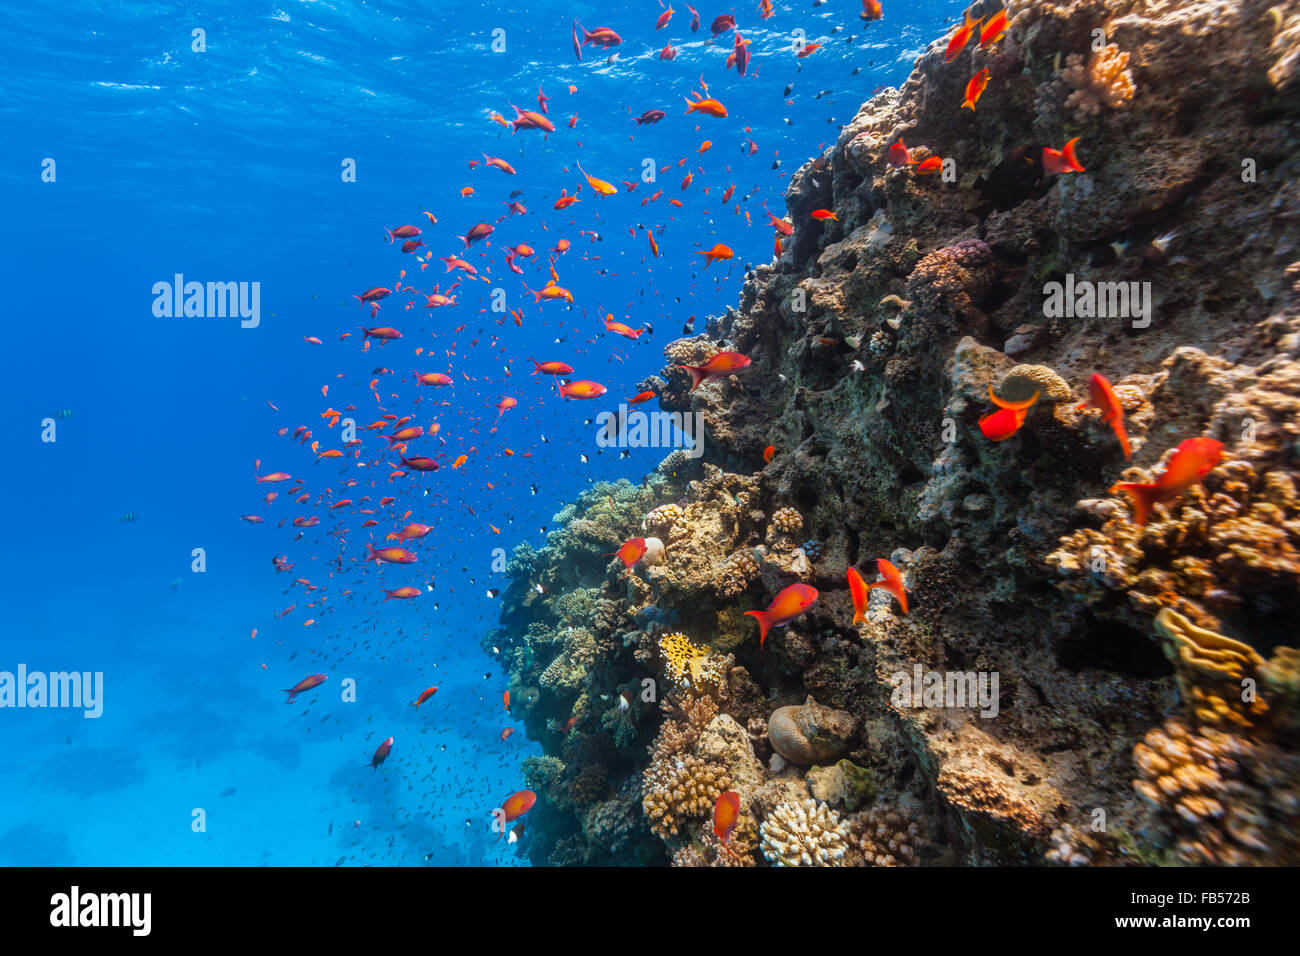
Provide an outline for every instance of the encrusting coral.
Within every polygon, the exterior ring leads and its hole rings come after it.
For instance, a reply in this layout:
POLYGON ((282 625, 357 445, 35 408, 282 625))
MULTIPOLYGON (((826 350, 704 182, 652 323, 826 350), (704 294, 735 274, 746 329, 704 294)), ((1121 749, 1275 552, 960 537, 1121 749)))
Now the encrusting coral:
POLYGON ((730 788, 730 779, 724 767, 691 755, 681 757, 655 760, 646 769, 643 775, 643 810, 653 832, 664 839, 677 837, 685 825, 694 818, 704 817, 711 812, 718 795, 730 788))

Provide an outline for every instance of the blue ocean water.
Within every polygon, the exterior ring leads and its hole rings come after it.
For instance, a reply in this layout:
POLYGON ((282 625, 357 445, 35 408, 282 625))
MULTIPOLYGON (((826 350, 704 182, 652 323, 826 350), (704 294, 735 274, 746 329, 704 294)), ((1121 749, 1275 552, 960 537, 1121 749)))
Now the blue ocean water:
POLYGON ((615 407, 663 364, 662 345, 736 302, 745 266, 770 259, 773 239, 762 205, 781 216, 787 176, 827 145, 877 87, 902 83, 916 57, 961 11, 958 1, 885 2, 885 19, 866 26, 849 0, 776 5, 768 21, 754 7, 700 7, 702 30, 692 35, 684 3, 661 31, 655 0, 599 4, 229 3, 203 12, 188 5, 74 2, 53 7, 17 0, 0 9, 3 267, 10 306, 4 361, 6 544, 0 559, 0 671, 103 673, 100 717, 73 708, 0 708, 0 863, 12 865, 521 865, 522 853, 491 831, 491 810, 523 785, 518 761, 538 751, 503 706, 504 673, 478 644, 497 619, 495 549, 543 543, 553 515, 593 481, 645 475, 665 452, 598 453, 592 415, 615 407), (380 436, 362 429, 360 458, 320 459, 290 436, 305 425, 324 449, 343 445, 322 412, 332 408, 364 425, 386 412, 442 429, 406 452, 439 456, 441 471, 393 478, 380 436), (245 329, 238 318, 155 316, 155 285, 188 281, 259 283, 260 323, 245 329), (490 280, 461 282, 455 307, 404 309, 408 294, 389 296, 374 319, 352 296, 400 281, 427 293, 450 279, 438 257, 462 254, 490 280), (413 566, 361 564, 366 544, 410 520, 430 525, 413 566), (527 359, 561 360, 610 389, 600 400, 563 402, 527 359), (725 69, 732 33, 709 43, 709 22, 729 11, 752 46, 748 77, 725 69), (573 57, 573 18, 619 32, 622 45, 573 57), (509 131, 490 117, 535 109, 540 85, 556 132, 509 131), (603 198, 584 185, 574 163, 614 185, 666 166, 655 182, 603 198), (422 226, 429 264, 387 242, 383 228, 422 226), (686 116, 684 99, 703 79, 729 116, 686 116), (359 325, 398 327, 404 338, 363 351, 359 325), (553 266, 574 303, 532 301, 553 266), (604 314, 654 330, 633 341, 604 332, 604 314), (283 689, 318 671, 330 679, 287 706, 283 689), (412 370, 451 373, 452 388, 414 387, 412 370), (736 257, 703 270, 698 251, 721 241, 736 257), (504 265, 504 245, 533 245, 517 276, 504 265), (482 220, 497 232, 466 251, 458 237, 482 220), (803 60, 793 56, 794 30, 823 48, 803 60), (421 587, 418 599, 382 601, 381 588, 421 587), (371 754, 391 734, 392 756, 372 770, 371 754), (515 176, 480 165, 486 152, 513 165, 515 176), (582 185, 577 205, 555 211, 554 200, 582 185), (631 118, 653 108, 668 114, 640 129, 631 118), (504 203, 516 189, 527 214, 510 216, 504 203), (430 684, 440 692, 417 710, 409 703, 430 684), (645 228, 655 229, 661 256, 650 257, 645 228), (288 483, 257 483, 273 470, 293 475, 288 483), (298 536, 292 517, 321 516, 298 536), (490 311, 498 287, 510 312, 490 311))

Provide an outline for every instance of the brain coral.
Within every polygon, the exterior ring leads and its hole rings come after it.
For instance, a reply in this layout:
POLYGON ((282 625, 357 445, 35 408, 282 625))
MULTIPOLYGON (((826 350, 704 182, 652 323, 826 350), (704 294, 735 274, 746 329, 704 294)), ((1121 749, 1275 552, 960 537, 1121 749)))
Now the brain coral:
POLYGON ((1046 403, 1058 403, 1070 400, 1071 392, 1069 385, 1050 367, 1039 365, 1018 365, 1011 369, 1004 377, 997 391, 1002 399, 1013 402, 1025 401, 1031 398, 1036 391, 1039 396, 1039 400, 1046 403))
POLYGON ((809 799, 800 802, 780 804, 760 825, 762 854, 767 860, 777 866, 842 866, 845 855, 849 849, 849 828, 839 815, 824 804, 809 799))

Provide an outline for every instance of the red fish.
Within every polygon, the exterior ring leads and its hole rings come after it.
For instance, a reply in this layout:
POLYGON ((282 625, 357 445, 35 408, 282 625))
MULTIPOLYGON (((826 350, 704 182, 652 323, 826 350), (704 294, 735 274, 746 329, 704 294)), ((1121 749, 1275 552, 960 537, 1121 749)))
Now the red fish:
POLYGON ((989 70, 986 68, 981 70, 972 77, 965 88, 965 98, 960 108, 968 108, 974 111, 976 104, 987 87, 990 75, 989 70))
POLYGON ((882 588, 895 597, 905 615, 908 611, 907 592, 900 571, 892 563, 885 559, 877 559, 877 570, 884 577, 883 581, 867 584, 856 569, 849 567, 847 577, 855 614, 851 623, 855 625, 864 620, 868 604, 870 591, 877 587, 882 588))
POLYGON ((963 25, 954 33, 945 51, 945 62, 950 62, 954 59, 964 50, 972 36, 980 25, 981 21, 974 18, 971 12, 973 7, 965 11, 963 25))
POLYGON ((902 168, 908 165, 915 164, 920 161, 912 159, 904 141, 900 140, 890 146, 888 153, 888 161, 890 166, 894 168, 902 168))
POLYGON ((635 119, 637 126, 653 124, 658 122, 664 118, 667 114, 662 110, 656 109, 652 109, 646 111, 635 119))
POLYGON ((991 401, 999 407, 999 411, 988 414, 979 419, 979 427, 986 438, 996 442, 1000 442, 1014 435, 1024 423, 1028 410, 1037 400, 1040 393, 1036 391, 1030 399, 1022 402, 1007 402, 997 397, 990 384, 989 393, 991 401))
MULTIPOLYGON (((509 823, 528 813, 535 803, 537 798, 536 794, 530 790, 522 790, 513 794, 502 803, 501 808, 504 823, 509 823)), ((500 833, 504 833, 504 826, 500 833)))
POLYGON ((1052 174, 1063 174, 1086 171, 1077 158, 1075 151, 1079 137, 1075 137, 1067 142, 1060 151, 1045 146, 1042 151, 1042 164, 1045 171, 1052 174))
POLYGON ((941 171, 943 164, 942 158, 937 156, 932 156, 921 162, 917 167, 915 171, 917 175, 930 175, 941 171))
POLYGON ((626 400, 627 404, 632 405, 639 404, 654 398, 657 394, 651 390, 646 390, 626 400))
POLYGON ((729 846, 729 840, 738 822, 740 805, 739 795, 734 791, 727 791, 719 795, 715 803, 713 814, 713 829, 721 844, 730 853, 734 853, 729 846))
POLYGON ((752 363, 750 358, 738 352, 719 352, 701 366, 678 365, 692 376, 692 392, 707 380, 729 376, 744 370, 752 363))
POLYGON ((369 290, 359 296, 352 296, 362 302, 375 302, 384 298, 392 294, 392 290, 382 287, 377 287, 369 290))
POLYGON ((538 362, 534 359, 529 359, 535 366, 534 375, 540 373, 555 375, 569 375, 573 373, 573 368, 566 363, 558 361, 538 362))
POLYGON ((692 13, 691 32, 693 33, 698 31, 700 24, 700 18, 699 14, 695 8, 687 4, 687 9, 692 13))
POLYGON ((389 244, 392 244, 395 238, 408 239, 421 236, 421 229, 413 225, 404 225, 392 230, 384 230, 388 237, 389 244))
POLYGON ((561 394, 564 398, 585 399, 593 399, 604 395, 607 391, 606 387, 596 382, 588 380, 581 380, 569 383, 561 383, 558 387, 561 394))
POLYGON ((656 22, 656 29, 662 29, 669 22, 675 11, 670 5, 663 13, 661 13, 656 22))
POLYGON ((418 698, 412 705, 417 708, 424 702, 437 693, 439 687, 435 685, 424 690, 418 698))
POLYGON ((502 742, 506 741, 514 732, 514 728, 510 727, 507 727, 502 730, 499 740, 502 742))
POLYGON ((429 472, 437 471, 441 467, 436 460, 428 457, 420 456, 409 458, 399 455, 402 466, 416 471, 429 472))
POLYGON ((782 590, 774 599, 765 611, 746 611, 745 615, 755 617, 760 627, 760 648, 771 628, 784 626, 806 611, 818 597, 818 591, 808 584, 796 583, 782 590))
POLYGON ((868 22, 882 19, 883 15, 883 8, 880 0, 862 0, 863 9, 859 15, 861 19, 868 22))
POLYGON ((1182 495, 1193 485, 1201 481, 1221 460, 1223 449, 1222 443, 1209 438, 1199 437, 1183 441, 1169 460, 1163 473, 1153 484, 1119 482, 1110 489, 1110 493, 1125 492, 1132 501, 1135 525, 1141 526, 1145 524, 1154 505, 1170 501, 1182 495))
POLYGON ((630 539, 621 546, 619 550, 611 555, 617 557, 626 569, 631 569, 644 555, 646 551, 646 539, 642 537, 635 537, 630 539))
POLYGON ((717 243, 711 249, 703 251, 700 253, 706 260, 706 268, 716 261, 733 259, 734 255, 733 249, 721 243, 717 243))
POLYGON ((395 547, 376 549, 373 545, 367 544, 368 553, 366 561, 373 561, 384 563, 411 564, 418 560, 416 555, 405 548, 395 547))
POLYGON ((513 104, 510 104, 517 114, 514 120, 509 121, 507 125, 511 126, 512 132, 516 132, 520 128, 541 130, 545 132, 554 132, 555 128, 553 123, 544 115, 535 111, 523 111, 513 104))
POLYGON ((832 211, 823 209, 818 209, 810 212, 810 217, 816 221, 821 221, 832 220, 838 222, 838 218, 832 211))
POLYGON ((580 46, 584 46, 589 43, 597 47, 607 48, 621 44, 621 37, 614 31, 607 27, 599 27, 592 31, 588 31, 575 19, 575 27, 582 32, 583 38, 580 46))
POLYGON ((471 228, 466 235, 457 237, 461 238, 467 249, 472 243, 487 237, 494 231, 495 227, 492 225, 484 222, 480 222, 471 228))
POLYGON ((283 472, 273 472, 256 478, 258 483, 276 483, 286 481, 291 479, 291 475, 283 472))
POLYGON ((401 599, 411 599, 419 596, 421 592, 418 587, 408 586, 404 586, 393 590, 387 590, 381 589, 386 595, 385 602, 394 598, 401 599))
POLYGON ((364 337, 368 338, 372 337, 380 339, 382 343, 397 339, 402 338, 402 333, 394 328, 388 327, 376 327, 372 328, 358 327, 363 331, 364 337))
POLYGON ((291 688, 284 690, 289 696, 286 701, 287 704, 293 702, 297 694, 301 693, 316 687, 328 679, 327 675, 323 674, 308 675, 291 688))
POLYGON ((395 739, 391 735, 379 745, 374 754, 370 765, 373 769, 377 769, 379 765, 385 761, 391 751, 395 739))
POLYGON ((999 39, 1007 30, 1009 24, 1005 6, 991 17, 980 33, 979 40, 981 48, 999 39))
POLYGON ((1078 411, 1091 406, 1102 411, 1102 422, 1110 424, 1120 443, 1126 460, 1131 459, 1131 448, 1124 424, 1124 413, 1109 381, 1101 375, 1094 373, 1090 379, 1090 401, 1078 405, 1078 411))
POLYGON ((775 455, 776 449, 774 445, 769 445, 764 449, 763 456, 765 463, 770 463, 775 455))
POLYGON ((711 33, 715 37, 729 29, 734 29, 736 24, 734 15, 730 14, 725 14, 716 17, 711 26, 711 33))
POLYGON ((452 378, 444 373, 429 372, 417 374, 417 384, 433 386, 449 386, 453 384, 452 378))

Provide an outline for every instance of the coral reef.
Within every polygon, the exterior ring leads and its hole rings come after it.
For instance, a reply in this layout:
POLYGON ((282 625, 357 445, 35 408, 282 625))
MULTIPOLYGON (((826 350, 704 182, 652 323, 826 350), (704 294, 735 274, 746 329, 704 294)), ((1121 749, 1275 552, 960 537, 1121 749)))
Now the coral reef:
POLYGON ((657 392, 661 409, 702 415, 709 431, 702 458, 674 450, 641 482, 598 483, 557 514, 543 549, 515 549, 499 625, 482 639, 506 672, 528 734, 548 755, 524 761, 524 782, 539 795, 525 848, 533 863, 571 865, 1296 864, 1300 799, 1300 661, 1294 622, 1300 615, 1300 166, 1294 97, 1300 88, 1300 18, 1229 0, 1012 2, 1006 39, 969 55, 992 79, 976 113, 959 111, 968 72, 944 61, 945 37, 930 43, 905 84, 876 93, 821 153, 791 175, 786 200, 793 229, 777 259, 748 268, 738 303, 666 349, 657 392), (1115 484, 1161 479, 1175 447, 1196 436, 1223 443, 1222 461, 1161 497, 1142 526, 1115 484), (1132 310, 1057 313, 1046 306, 1050 286, 1133 290, 1132 310), (818 600, 760 643, 751 612, 795 582, 816 587, 818 600), (878 588, 856 623, 847 570, 873 581, 880 558, 892 562, 911 592, 908 613, 878 588), (995 443, 980 432, 991 391, 1005 402, 1040 396, 1014 433, 995 443), (741 351, 755 367, 692 390, 680 364, 697 364, 722 351, 741 351), (889 149, 898 142, 956 163, 953 182, 889 164, 889 149), (659 538, 663 552, 627 571, 606 555, 638 534, 659 538), (712 806, 724 789, 740 796, 740 819, 726 846, 712 831, 712 806), (1056 175, 1043 168, 1042 149, 1075 139, 1084 170, 1056 175), (1112 383, 1115 408, 1089 407, 1094 372, 1112 383))

